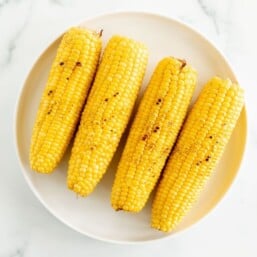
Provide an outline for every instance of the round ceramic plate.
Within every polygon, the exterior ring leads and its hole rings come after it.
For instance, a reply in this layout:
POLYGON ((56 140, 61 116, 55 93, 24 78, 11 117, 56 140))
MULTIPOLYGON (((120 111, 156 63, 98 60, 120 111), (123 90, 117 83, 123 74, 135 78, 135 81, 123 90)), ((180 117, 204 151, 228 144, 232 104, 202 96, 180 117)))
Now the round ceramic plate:
MULTIPOLYGON (((246 138, 246 110, 243 110, 222 159, 194 207, 173 233, 165 234, 150 228, 151 198, 142 212, 135 214, 114 211, 110 205, 110 193, 118 160, 124 144, 124 139, 103 179, 92 194, 86 198, 77 198, 75 194, 67 189, 66 184, 67 162, 70 153, 70 149, 59 166, 52 175, 44 175, 33 172, 29 166, 29 148, 32 128, 38 106, 47 78, 48 73, 60 41, 60 36, 43 53, 32 68, 22 89, 17 107, 16 120, 16 134, 18 154, 23 173, 32 191, 42 203, 51 213, 65 224, 85 235, 98 239, 113 242, 143 242, 170 237, 188 228, 201 219, 216 206, 230 186, 238 170, 243 155, 246 138)), ((173 19, 152 14, 127 12, 108 14, 87 20, 79 25, 96 30, 104 29, 103 40, 105 44, 112 35, 117 34, 124 35, 143 42, 149 46, 150 56, 146 75, 143 83, 142 92, 145 87, 155 66, 160 59, 166 56, 174 56, 186 60, 197 70, 199 75, 197 88, 192 103, 203 86, 212 76, 216 75, 236 81, 236 77, 225 58, 212 44, 196 31, 182 23, 173 19)))

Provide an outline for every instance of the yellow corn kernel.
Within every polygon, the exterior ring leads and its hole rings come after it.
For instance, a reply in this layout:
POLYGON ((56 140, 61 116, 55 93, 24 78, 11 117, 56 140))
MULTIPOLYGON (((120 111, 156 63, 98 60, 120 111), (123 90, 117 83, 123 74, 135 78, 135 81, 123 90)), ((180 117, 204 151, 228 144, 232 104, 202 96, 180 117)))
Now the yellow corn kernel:
POLYGON ((92 31, 81 28, 70 28, 64 35, 58 48, 56 56, 52 65, 46 86, 42 96, 33 130, 30 151, 30 165, 33 170, 42 173, 49 173, 53 171, 60 161, 73 135, 75 129, 79 120, 81 111, 93 79, 98 62, 101 50, 101 42, 100 35, 92 31))
POLYGON ((144 206, 159 177, 162 170, 180 129, 186 114, 196 83, 196 72, 184 61, 176 59, 171 57, 167 57, 158 64, 153 74, 142 100, 131 129, 118 168, 112 191, 111 202, 114 209, 135 212, 140 211, 144 206))
POLYGON ((110 39, 105 50, 103 57, 96 75, 96 78, 83 113, 78 132, 77 132, 69 163, 67 183, 68 187, 79 195, 86 196, 91 193, 104 174, 115 152, 121 137, 126 127, 133 107, 146 69, 148 54, 148 50, 143 44, 130 39, 119 36, 115 36, 110 39))
POLYGON ((243 95, 243 91, 238 85, 233 83, 228 79, 224 80, 214 76, 205 86, 187 119, 183 127, 175 148, 169 159, 156 193, 153 204, 152 211, 152 227, 165 232, 174 229, 188 212, 197 198, 218 162, 232 133, 238 119, 244 103, 243 95))

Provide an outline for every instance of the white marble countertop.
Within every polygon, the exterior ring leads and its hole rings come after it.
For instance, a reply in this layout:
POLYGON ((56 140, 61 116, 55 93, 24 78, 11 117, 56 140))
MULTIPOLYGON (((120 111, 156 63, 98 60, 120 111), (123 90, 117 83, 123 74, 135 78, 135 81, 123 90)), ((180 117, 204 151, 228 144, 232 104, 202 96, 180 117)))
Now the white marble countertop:
POLYGON ((240 0, 172 0, 168 1, 162 0, 155 1, 143 0, 76 1, 68 0, 0 0, 0 79, 1 83, 0 104, 0 158, 1 168, 0 191, 0 256, 4 257, 79 256, 152 256, 164 256, 168 254, 176 257, 185 256, 199 257, 204 256, 226 256, 243 257, 257 256, 257 156, 257 120, 255 114, 257 110, 257 87, 256 83, 257 37, 256 29, 257 19, 257 1, 253 0, 244 1, 240 0), (224 199, 210 215, 195 227, 177 237, 167 240, 144 245, 114 245, 96 241, 81 235, 65 226, 52 216, 38 201, 28 187, 21 173, 15 154, 13 135, 13 117, 15 103, 23 81, 37 57, 52 40, 62 31, 71 24, 75 24, 87 17, 114 10, 139 10, 155 12, 175 17, 194 26, 213 41, 226 55, 233 65, 240 82, 246 91, 246 99, 249 122, 249 130, 248 143, 245 158, 236 181, 224 199))

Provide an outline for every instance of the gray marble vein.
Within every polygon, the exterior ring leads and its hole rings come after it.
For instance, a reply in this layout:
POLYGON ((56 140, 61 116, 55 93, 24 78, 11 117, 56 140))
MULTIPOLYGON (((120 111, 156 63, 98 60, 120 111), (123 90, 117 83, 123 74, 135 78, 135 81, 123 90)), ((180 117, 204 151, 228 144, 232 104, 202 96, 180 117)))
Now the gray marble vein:
POLYGON ((9 42, 7 50, 6 61, 5 59, 5 64, 9 65, 12 59, 13 53, 16 47, 17 42, 21 36, 24 30, 27 25, 28 21, 28 19, 25 19, 24 23, 22 25, 16 32, 12 37, 10 41, 9 42))
POLYGON ((58 5, 62 6, 63 4, 61 0, 50 0, 50 2, 58 5))
POLYGON ((72 2, 71 0, 50 0, 50 4, 51 3, 61 6, 64 6, 72 2))
POLYGON ((214 9, 209 6, 211 5, 209 5, 204 1, 206 0, 197 0, 199 5, 204 13, 211 19, 215 28, 217 34, 219 34, 220 31, 217 19, 217 14, 214 9))
POLYGON ((11 0, 4 0, 0 1, 0 8, 1 8, 7 5, 11 0))
POLYGON ((13 0, 15 1, 9 0, 4 0, 0 1, 0 10, 4 7, 8 5, 8 4, 12 2, 16 2, 16 3, 20 1, 18 0, 13 0))
POLYGON ((10 2, 10 0, 4 0, 0 2, 0 8, 4 7, 4 6, 10 2))
MULTIPOLYGON (((24 32, 24 31, 28 24, 30 19, 29 19, 31 14, 33 3, 33 1, 30 1, 30 6, 29 4, 28 10, 23 23, 21 25, 15 32, 12 36, 8 43, 7 50, 7 52, 4 63, 2 64, 7 65, 8 65, 11 63, 13 55, 13 51, 14 52, 17 45, 17 42, 20 38, 24 32)), ((10 0, 5 0, 8 1, 10 0)))
POLYGON ((10 257, 24 257, 25 252, 25 248, 20 248, 16 250, 14 254, 13 252, 12 256, 11 254, 10 257))

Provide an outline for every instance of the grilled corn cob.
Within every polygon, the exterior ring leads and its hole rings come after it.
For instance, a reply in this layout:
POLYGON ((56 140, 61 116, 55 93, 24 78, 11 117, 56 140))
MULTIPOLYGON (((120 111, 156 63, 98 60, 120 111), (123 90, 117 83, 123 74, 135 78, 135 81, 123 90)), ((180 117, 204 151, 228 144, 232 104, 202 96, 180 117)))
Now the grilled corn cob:
POLYGON ((51 68, 47 83, 41 100, 33 130, 30 152, 30 164, 32 169, 38 172, 45 173, 49 173, 53 171, 61 159, 69 143, 79 119, 81 111, 96 70, 101 49, 101 42, 100 35, 94 32, 81 28, 70 28, 64 35, 58 49, 57 54, 51 68))
POLYGON ((134 121, 119 165, 112 191, 111 201, 114 209, 136 212, 140 211, 144 206, 148 198, 158 179, 162 169, 174 143, 183 121, 195 87, 196 81, 196 72, 183 61, 171 57, 167 57, 158 64, 144 95, 134 121))
POLYGON ((114 36, 110 40, 106 48, 97 72, 95 81, 86 104, 72 150, 71 157, 69 163, 67 183, 68 187, 81 196, 86 196, 91 193, 105 172, 112 158, 127 124, 139 90, 146 68, 148 56, 148 51, 144 45, 140 43, 130 39, 118 36, 114 36))
POLYGON ((152 227, 164 231, 169 231, 175 228, 176 226, 187 213, 197 198, 220 158, 235 126, 241 111, 244 102, 242 89, 236 84, 232 83, 229 79, 224 80, 214 76, 205 86, 186 121, 177 142, 176 146, 169 159, 162 178, 157 190, 152 209, 152 227))

